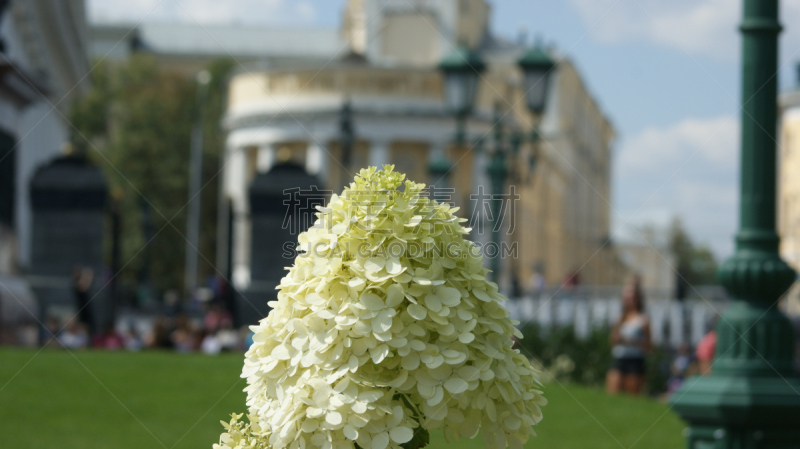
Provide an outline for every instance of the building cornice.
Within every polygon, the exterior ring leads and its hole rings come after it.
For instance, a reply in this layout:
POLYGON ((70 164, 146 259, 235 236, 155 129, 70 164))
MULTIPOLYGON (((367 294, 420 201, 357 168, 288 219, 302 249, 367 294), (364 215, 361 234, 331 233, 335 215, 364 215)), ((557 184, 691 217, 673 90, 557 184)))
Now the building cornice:
MULTIPOLYGON (((223 127, 230 131, 238 128, 263 124, 276 119, 295 119, 300 120, 337 119, 347 98, 341 95, 313 95, 300 97, 290 96, 274 97, 230 108, 223 119, 223 127)), ((357 115, 376 117, 418 118, 455 120, 444 108, 440 99, 414 99, 393 97, 367 96, 356 96, 349 99, 353 113, 357 115)), ((492 123, 492 113, 487 110, 477 110, 470 121, 488 124, 492 123)))

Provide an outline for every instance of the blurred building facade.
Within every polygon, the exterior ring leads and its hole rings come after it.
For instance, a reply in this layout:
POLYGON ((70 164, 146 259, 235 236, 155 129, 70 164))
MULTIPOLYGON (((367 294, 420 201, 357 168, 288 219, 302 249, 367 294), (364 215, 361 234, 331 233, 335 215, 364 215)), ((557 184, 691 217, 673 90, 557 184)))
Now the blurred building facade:
POLYGON ((642 287, 649 292, 656 292, 663 298, 675 298, 676 270, 675 272, 676 258, 669 246, 670 233, 668 225, 660 224, 651 224, 646 226, 636 227, 627 225, 616 234, 615 243, 620 256, 625 265, 629 267, 636 267, 635 271, 640 277, 642 287))
MULTIPOLYGON (((800 88, 794 90, 782 93, 779 97, 779 106, 781 114, 779 124, 780 129, 778 151, 778 231, 781 238, 780 254, 796 271, 800 272, 800 88)), ((790 291, 790 304, 793 313, 800 313, 800 287, 797 283, 790 291)))
MULTIPOLYGON (((238 69, 230 78, 224 127, 229 131, 224 157, 222 216, 231 216, 229 229, 222 225, 216 268, 232 274, 234 286, 245 290, 251 282, 251 227, 248 188, 259 173, 269 172, 282 155, 321 179, 328 190, 339 191, 361 167, 391 163, 415 181, 433 183, 428 167, 432 158, 445 153, 453 165, 447 182, 457 192, 451 199, 475 228, 470 238, 483 243, 489 242, 492 223, 483 216, 477 198, 492 191, 486 170, 489 160, 485 151, 493 148, 494 105, 498 105, 504 128, 531 133, 534 119, 525 106, 522 75, 515 63, 530 42, 511 42, 494 37, 489 28, 491 9, 486 0, 349 0, 339 29, 300 29, 158 24, 92 26, 90 51, 95 57, 124 58, 133 50, 153 54, 163 68, 192 74, 218 58, 233 58, 238 69), (467 122, 468 146, 455 146, 456 120, 443 109, 442 78, 437 67, 443 56, 459 45, 466 45, 479 53, 489 67, 482 77, 476 109, 467 122), (355 136, 352 154, 347 157, 342 152, 340 124, 345 103, 350 105, 355 136)), ((530 144, 523 144, 508 181, 520 198, 504 218, 503 237, 509 247, 517 246, 516 257, 504 258, 502 283, 530 286, 535 269, 543 273, 548 285, 557 285, 570 274, 579 270, 580 283, 602 285, 619 284, 628 272, 610 241, 610 194, 612 149, 615 137, 613 126, 589 92, 580 74, 570 60, 551 48, 551 54, 558 62, 540 129, 544 138, 537 153, 530 144)))
MULTIPOLYGON (((526 45, 493 38, 488 27, 490 8, 483 0, 416 2, 381 0, 355 0, 348 2, 344 16, 339 51, 324 64, 302 64, 267 58, 267 64, 246 64, 231 78, 225 126, 229 131, 226 152, 225 191, 230 198, 233 215, 232 269, 235 286, 246 286, 250 280, 249 220, 246 188, 257 173, 269 171, 279 151, 289 150, 292 159, 323 180, 326 188, 338 192, 362 166, 390 163, 416 181, 434 183, 427 167, 434 157, 444 153, 454 165, 448 179, 456 194, 452 199, 474 226, 472 238, 486 244, 491 226, 480 213, 479 195, 490 192, 487 155, 470 144, 464 147, 454 145, 455 121, 442 106, 442 79, 436 67, 441 58, 462 43, 481 53, 489 68, 482 78, 476 110, 466 125, 470 139, 483 138, 483 150, 492 148, 493 109, 499 103, 504 127, 530 133, 534 119, 524 106, 522 80, 516 62, 526 45), (350 160, 342 154, 340 124, 343 105, 349 101, 356 139, 350 160)), ((516 160, 512 161, 511 180, 520 199, 504 218, 503 237, 510 248, 516 241, 518 254, 504 259, 502 283, 528 285, 538 267, 550 285, 557 284, 575 270, 584 284, 619 284, 627 271, 609 242, 611 162, 614 133, 612 125, 594 101, 573 64, 553 52, 559 63, 541 130, 544 137, 535 166, 530 164, 534 149, 525 144, 516 160)))
POLYGON ((0 274, 14 274, 27 268, 31 261, 31 246, 32 213, 29 185, 35 169, 60 154, 69 137, 70 127, 65 117, 73 100, 88 89, 87 25, 85 21, 84 0, 49 1, 45 0, 0 0, 0 274))

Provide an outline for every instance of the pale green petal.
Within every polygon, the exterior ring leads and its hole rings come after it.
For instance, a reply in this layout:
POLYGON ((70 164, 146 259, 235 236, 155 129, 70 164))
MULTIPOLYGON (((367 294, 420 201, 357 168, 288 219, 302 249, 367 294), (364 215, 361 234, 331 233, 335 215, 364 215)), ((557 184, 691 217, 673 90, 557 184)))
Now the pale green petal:
POLYGON ((381 271, 384 267, 386 263, 386 259, 379 257, 374 257, 369 259, 365 262, 364 267, 368 272, 376 272, 381 271))
POLYGON ((413 438, 414 434, 413 430, 408 427, 397 427, 390 430, 390 436, 393 442, 400 444, 403 444, 409 441, 413 438))
POLYGON ((449 287, 439 287, 436 292, 437 297, 438 297, 443 305, 452 307, 458 305, 461 300, 461 294, 457 289, 449 287))
POLYGON ((373 293, 363 293, 359 299, 362 304, 369 310, 382 310, 385 306, 384 301, 380 297, 373 293))
POLYGON ((444 382, 444 386, 447 391, 453 394, 457 394, 466 391, 468 387, 468 383, 464 380, 458 377, 453 377, 444 382))
POLYGON ((417 304, 410 304, 407 310, 412 317, 417 320, 424 320, 427 314, 427 310, 424 306, 417 304))

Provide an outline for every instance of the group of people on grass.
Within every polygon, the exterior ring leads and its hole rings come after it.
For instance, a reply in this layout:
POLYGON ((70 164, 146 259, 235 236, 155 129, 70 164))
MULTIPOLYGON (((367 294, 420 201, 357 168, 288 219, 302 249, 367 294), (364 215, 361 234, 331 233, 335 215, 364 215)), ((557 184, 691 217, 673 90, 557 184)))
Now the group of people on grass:
POLYGON ((184 314, 178 314, 174 316, 159 316, 154 319, 148 332, 140 332, 133 324, 118 326, 109 326, 102 331, 92 333, 90 327, 76 317, 71 318, 63 324, 54 319, 49 319, 47 325, 49 336, 46 340, 46 345, 71 349, 97 348, 96 349, 137 351, 146 348, 168 350, 183 353, 199 351, 208 354, 215 354, 228 351, 245 351, 252 343, 252 333, 246 325, 238 329, 234 328, 231 315, 217 304, 210 303, 202 319, 193 319, 184 314))

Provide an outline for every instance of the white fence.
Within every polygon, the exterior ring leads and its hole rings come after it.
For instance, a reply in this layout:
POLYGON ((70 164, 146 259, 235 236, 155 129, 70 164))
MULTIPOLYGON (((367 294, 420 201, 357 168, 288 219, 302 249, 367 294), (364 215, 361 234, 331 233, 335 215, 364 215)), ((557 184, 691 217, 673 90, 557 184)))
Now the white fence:
MULTIPOLYGON (((571 293, 544 293, 537 298, 524 297, 507 301, 504 306, 509 310, 511 318, 520 321, 522 325, 533 322, 544 329, 572 325, 578 338, 586 338, 593 329, 612 327, 620 318, 622 307, 618 288, 584 290, 571 293)), ((645 311, 650 320, 652 341, 656 345, 675 348, 685 343, 695 346, 712 327, 716 315, 724 310, 728 302, 721 290, 708 290, 701 296, 697 295, 682 302, 654 292, 646 295, 645 311)))

